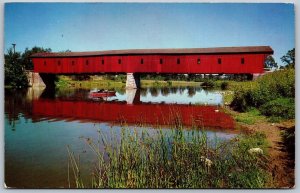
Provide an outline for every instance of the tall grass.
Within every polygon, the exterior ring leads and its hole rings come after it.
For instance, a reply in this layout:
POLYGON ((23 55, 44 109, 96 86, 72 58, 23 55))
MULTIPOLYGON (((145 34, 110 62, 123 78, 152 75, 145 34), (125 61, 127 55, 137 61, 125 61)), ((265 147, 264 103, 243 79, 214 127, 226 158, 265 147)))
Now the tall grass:
POLYGON ((270 178, 266 170, 268 160, 265 155, 257 154, 253 155, 248 153, 249 149, 255 147, 265 149, 266 145, 265 136, 259 134, 241 135, 229 141, 214 140, 210 141, 205 132, 197 131, 184 132, 182 129, 165 132, 159 130, 154 134, 150 134, 144 130, 131 132, 123 128, 119 137, 113 131, 112 135, 108 136, 99 131, 99 139, 96 143, 86 138, 86 142, 95 154, 97 159, 93 175, 90 184, 83 185, 77 170, 79 164, 76 164, 75 154, 69 153, 69 157, 73 170, 73 179, 78 187, 107 188, 263 188, 270 178), (99 146, 103 146, 105 151, 100 151, 99 146))

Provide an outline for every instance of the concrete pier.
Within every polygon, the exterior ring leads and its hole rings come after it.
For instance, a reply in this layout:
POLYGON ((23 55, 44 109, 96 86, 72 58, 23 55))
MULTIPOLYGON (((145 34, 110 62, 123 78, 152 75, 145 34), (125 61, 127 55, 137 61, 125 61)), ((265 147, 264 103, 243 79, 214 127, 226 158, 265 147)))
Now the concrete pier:
POLYGON ((140 78, 139 74, 135 73, 127 73, 126 85, 126 89, 135 89, 140 88, 140 78))
POLYGON ((43 80, 39 74, 40 73, 38 73, 31 71, 26 71, 27 79, 28 77, 28 82, 30 87, 46 87, 46 85, 43 80))

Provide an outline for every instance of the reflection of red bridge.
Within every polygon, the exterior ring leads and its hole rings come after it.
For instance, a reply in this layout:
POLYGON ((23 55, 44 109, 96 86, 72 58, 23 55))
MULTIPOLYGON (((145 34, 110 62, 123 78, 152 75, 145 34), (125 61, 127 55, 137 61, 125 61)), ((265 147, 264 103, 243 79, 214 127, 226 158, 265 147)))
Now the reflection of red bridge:
POLYGON ((203 106, 168 104, 158 104, 142 103, 131 105, 127 105, 126 103, 118 102, 103 103, 84 101, 66 101, 56 100, 40 99, 33 101, 33 116, 37 118, 59 119, 90 120, 104 122, 124 122, 130 124, 134 124, 138 123, 142 124, 159 125, 172 125, 180 123, 187 126, 195 125, 197 126, 221 128, 234 128, 234 121, 230 116, 218 110, 218 108, 213 106, 203 106))
POLYGON ((40 73, 45 83, 49 85, 54 74, 85 74, 108 73, 130 73, 127 77, 127 87, 138 87, 139 81, 138 73, 162 73, 185 74, 243 74, 264 73, 263 69, 265 60, 268 55, 273 54, 273 50, 268 46, 250 46, 248 47, 233 47, 211 48, 168 49, 146 49, 124 50, 118 50, 91 52, 78 52, 56 53, 39 53, 32 55, 32 59, 34 66, 34 72, 40 73))

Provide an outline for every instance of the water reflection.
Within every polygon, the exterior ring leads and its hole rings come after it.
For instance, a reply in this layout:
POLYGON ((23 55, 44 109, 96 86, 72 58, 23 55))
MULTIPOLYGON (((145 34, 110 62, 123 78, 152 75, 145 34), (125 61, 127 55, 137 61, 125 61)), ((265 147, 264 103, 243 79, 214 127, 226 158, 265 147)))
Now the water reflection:
POLYGON ((185 126, 207 127, 220 128, 234 128, 234 122, 232 118, 223 112, 220 106, 222 102, 222 97, 217 93, 212 93, 199 89, 188 87, 183 90, 180 88, 175 89, 173 88, 152 88, 139 90, 133 89, 125 90, 126 93, 117 91, 116 96, 103 99, 89 97, 89 90, 80 89, 74 90, 59 90, 55 92, 50 90, 35 90, 29 89, 25 91, 14 92, 7 90, 6 95, 5 110, 9 120, 18 119, 20 113, 36 122, 42 119, 48 119, 61 120, 72 119, 81 121, 86 120, 102 122, 138 124, 143 124, 155 126, 162 125, 171 125, 179 122, 185 126), (203 103, 206 105, 190 105, 194 103, 203 103), (156 97, 153 97, 153 92, 155 93, 156 97))
POLYGON ((134 104, 133 106, 129 105, 125 102, 102 102, 80 101, 67 101, 57 100, 41 99, 39 100, 34 100, 33 103, 32 119, 35 121, 45 118, 58 120, 73 119, 82 121, 86 120, 102 122, 119 123, 125 123, 143 125, 152 125, 156 126, 165 125, 176 125, 181 124, 185 126, 207 127, 220 128, 233 128, 234 124, 233 119, 228 115, 220 111, 217 107, 211 106, 175 105, 177 104, 162 104, 140 103, 134 104))

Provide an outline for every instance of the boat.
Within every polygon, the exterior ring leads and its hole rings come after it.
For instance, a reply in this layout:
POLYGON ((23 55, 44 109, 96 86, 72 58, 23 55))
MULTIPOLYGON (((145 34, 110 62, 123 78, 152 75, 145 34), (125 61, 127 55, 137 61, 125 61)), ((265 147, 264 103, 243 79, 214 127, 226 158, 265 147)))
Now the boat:
POLYGON ((100 90, 92 91, 89 93, 89 97, 92 98, 100 98, 109 97, 116 96, 115 91, 110 91, 102 89, 100 90))

